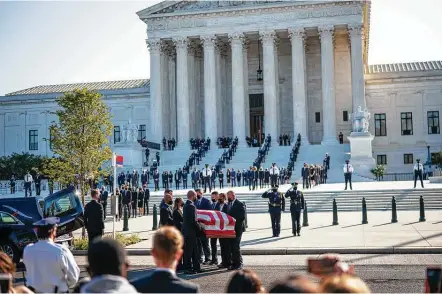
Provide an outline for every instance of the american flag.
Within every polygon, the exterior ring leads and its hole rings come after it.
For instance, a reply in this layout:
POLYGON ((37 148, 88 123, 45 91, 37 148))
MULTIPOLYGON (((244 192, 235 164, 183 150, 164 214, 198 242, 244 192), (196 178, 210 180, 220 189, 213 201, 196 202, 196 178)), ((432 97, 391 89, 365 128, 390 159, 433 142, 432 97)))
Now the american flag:
POLYGON ((199 223, 201 223, 205 230, 205 233, 208 238, 234 238, 236 235, 234 230, 236 221, 234 218, 228 215, 223 212, 217 211, 201 210, 197 210, 197 219, 199 223))

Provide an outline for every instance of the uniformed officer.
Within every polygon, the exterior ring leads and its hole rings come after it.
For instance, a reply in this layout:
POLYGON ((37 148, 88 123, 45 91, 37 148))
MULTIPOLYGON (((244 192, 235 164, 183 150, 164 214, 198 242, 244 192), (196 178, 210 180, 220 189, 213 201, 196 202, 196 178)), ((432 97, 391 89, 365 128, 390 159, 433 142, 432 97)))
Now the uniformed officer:
POLYGON ((57 233, 57 226, 60 222, 59 217, 50 217, 39 221, 33 224, 37 229, 38 242, 27 245, 24 250, 23 259, 26 268, 27 284, 31 290, 37 293, 68 293, 69 289, 77 284, 80 274, 80 270, 75 260, 73 255, 69 249, 63 245, 54 243, 57 233))
POLYGON ((206 193, 207 187, 208 185, 209 187, 209 192, 211 192, 212 188, 211 175, 212 177, 212 170, 210 169, 208 164, 206 164, 204 169, 203 170, 204 189, 204 193, 206 193))
POLYGON ((285 197, 290 199, 290 208, 292 223, 292 232, 294 236, 296 236, 296 232, 300 237, 301 226, 300 221, 301 212, 304 208, 304 197, 302 192, 297 189, 298 183, 296 182, 292 184, 292 188, 291 188, 286 192, 285 197))
POLYGON ((421 183, 421 187, 424 188, 423 181, 423 176, 422 178, 423 172, 423 165, 421 164, 419 158, 418 160, 417 158, 416 163, 413 168, 414 170, 414 188, 416 188, 416 184, 418 177, 421 183))
POLYGON ((282 193, 278 192, 278 185, 273 186, 271 191, 267 191, 261 196, 268 199, 269 211, 272 225, 273 237, 279 237, 281 228, 280 229, 281 216, 281 212, 285 210, 285 199, 282 193))

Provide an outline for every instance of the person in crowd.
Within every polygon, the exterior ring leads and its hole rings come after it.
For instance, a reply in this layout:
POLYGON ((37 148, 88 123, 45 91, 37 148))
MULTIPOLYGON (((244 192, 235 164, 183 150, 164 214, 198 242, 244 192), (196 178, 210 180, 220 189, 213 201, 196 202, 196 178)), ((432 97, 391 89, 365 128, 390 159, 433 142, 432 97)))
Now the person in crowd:
POLYGON ((211 179, 211 185, 214 190, 216 187, 216 178, 217 172, 216 174, 215 168, 212 167, 210 181, 211 179))
POLYGON ((160 226, 172 226, 174 225, 173 214, 173 206, 172 208, 173 203, 173 199, 172 195, 168 193, 169 194, 165 194, 164 198, 164 202, 160 204, 160 226))
POLYGON ((41 184, 42 176, 39 171, 38 173, 37 171, 36 177, 34 182, 35 184, 36 195, 39 196, 40 196, 41 192, 41 184))
POLYGON ((268 168, 266 168, 264 172, 264 182, 265 188, 268 188, 270 183, 270 172, 268 168))
POLYGON ((272 162, 272 168, 271 166, 270 171, 271 185, 272 187, 276 186, 278 177, 279 175, 279 169, 274 162, 273 164, 272 162))
POLYGON ((150 195, 150 191, 147 186, 146 184, 144 185, 143 186, 143 205, 143 215, 149 215, 149 205, 150 195))
POLYGON ((302 192, 298 190, 298 183, 296 182, 292 184, 292 188, 287 191, 285 195, 285 197, 290 199, 290 208, 292 223, 292 233, 295 237, 297 233, 299 237, 300 236, 301 228, 300 219, 301 213, 304 208, 304 197, 302 192))
POLYGON ((23 262, 26 268, 27 284, 32 291, 40 293, 67 293, 69 289, 75 286, 79 278, 80 270, 71 251, 63 245, 54 242, 57 235, 57 226, 60 222, 60 218, 55 217, 43 219, 33 224, 36 228, 38 241, 26 246, 23 253, 23 262))
POLYGON ((140 216, 144 215, 143 209, 144 203, 143 204, 144 198, 144 191, 142 187, 139 187, 138 190, 137 204, 138 210, 138 215, 140 216))
POLYGON ((237 199, 234 191, 229 191, 227 194, 228 201, 227 210, 227 214, 234 218, 236 220, 235 227, 235 238, 229 239, 230 243, 230 250, 229 254, 231 262, 231 267, 230 265, 229 270, 238 270, 242 269, 243 265, 243 261, 240 249, 240 245, 243 233, 245 229, 245 222, 244 224, 246 214, 245 207, 244 203, 237 199))
POLYGON ((183 221, 183 210, 184 202, 183 198, 179 197, 175 198, 173 209, 173 221, 174 225, 180 232, 182 231, 183 221))
POLYGON ((103 186, 105 185, 101 186, 100 197, 100 202, 103 208, 104 218, 105 220, 106 218, 107 203, 108 197, 108 191, 104 189, 106 188, 103 186))
POLYGON ((108 238, 94 240, 88 250, 87 256, 88 262, 87 270, 91 278, 91 280, 80 288, 80 293, 137 293, 136 288, 129 283, 127 279, 127 273, 129 265, 124 248, 118 241, 108 238))
POLYGON ((0 252, 0 275, 2 275, 6 277, 8 276, 10 277, 8 282, 7 284, 5 280, 2 281, 1 289, 1 293, 19 293, 32 294, 33 292, 28 288, 24 286, 18 286, 14 287, 13 283, 14 277, 16 271, 16 267, 15 264, 7 254, 3 252, 0 252))
POLYGON ((15 176, 13 173, 10 178, 10 192, 11 194, 15 194, 16 181, 15 176))
POLYGON ((282 193, 278 192, 278 185, 272 187, 272 191, 267 191, 262 194, 262 198, 267 198, 268 200, 269 211, 271 219, 273 237, 279 237, 281 228, 280 221, 281 223, 281 214, 285 209, 285 200, 282 193))
POLYGON ((29 171, 28 170, 24 177, 24 183, 25 193, 25 197, 28 197, 28 192, 29 194, 29 196, 32 197, 32 186, 33 178, 29 171))
POLYGON ((304 164, 301 170, 301 173, 303 181, 303 189, 308 189, 310 185, 310 181, 309 174, 310 176, 310 171, 309 167, 307 163, 304 163, 304 164))
POLYGON ((199 293, 199 288, 197 285, 184 280, 178 277, 175 272, 175 269, 183 253, 183 238, 178 230, 173 227, 162 227, 154 235, 152 241, 152 254, 156 267, 150 274, 135 280, 132 283, 139 293, 199 293))
POLYGON ((332 275, 328 277, 321 281, 319 288, 319 293, 370 293, 368 286, 359 278, 353 275, 348 274, 344 273, 345 274, 338 274, 332 275))
POLYGON ((159 191, 159 184, 160 176, 158 170, 159 169, 155 169, 153 176, 154 184, 154 192, 159 191))
MULTIPOLYGON (((198 250, 201 257, 204 253, 204 263, 201 259, 200 262, 204 264, 208 264, 211 262, 210 257, 210 252, 209 243, 207 238, 205 234, 201 234, 198 239, 198 250)), ((204 197, 202 192, 201 189, 196 189, 197 200, 195 204, 196 208, 199 210, 212 210, 212 204, 208 199, 204 197)))
POLYGON ((423 176, 422 178, 424 168, 422 164, 420 163, 420 159, 418 159, 417 158, 416 163, 413 168, 414 172, 414 188, 416 188, 416 183, 418 178, 419 178, 421 185, 422 188, 424 188, 423 180, 423 176))
POLYGON ((339 140, 339 143, 342 144, 343 144, 343 134, 341 131, 338 136, 339 140))
MULTIPOLYGON (((225 238, 220 238, 219 240, 221 252, 221 262, 218 266, 218 268, 228 268, 231 266, 230 253, 230 240, 225 238)), ((226 203, 227 198, 225 194, 221 192, 218 196, 218 210, 227 214, 227 210, 228 206, 226 203)))
POLYGON ((318 289, 318 285, 306 277, 297 275, 290 275, 286 277, 273 283, 268 293, 320 293, 318 289))
POLYGON ((326 159, 326 169, 329 170, 330 168, 330 156, 327 152, 325 155, 326 159))
POLYGON ((104 233, 104 212, 102 204, 99 201, 99 191, 94 188, 91 192, 91 196, 92 200, 85 205, 84 212, 84 219, 85 227, 87 231, 88 235, 89 244, 96 238, 101 238, 104 233))
POLYGON ((349 160, 345 160, 346 164, 345 164, 343 169, 345 181, 345 190, 347 190, 347 185, 348 183, 351 191, 352 189, 352 175, 354 171, 353 166, 351 165, 349 160))
POLYGON ((196 193, 193 189, 187 192, 187 200, 183 208, 183 223, 182 232, 184 239, 184 249, 183 266, 187 271, 187 273, 197 273, 201 272, 201 266, 199 261, 200 257, 197 246, 198 236, 201 234, 202 228, 200 224, 197 220, 197 209, 194 203, 197 199, 196 193))
POLYGON ((187 188, 188 176, 188 171, 187 169, 183 169, 182 172, 183 188, 183 189, 187 189, 188 187, 187 188))
POLYGON ((234 273, 231 278, 227 286, 226 293, 266 293, 263 285, 261 280, 255 272, 249 269, 243 269, 234 273))
POLYGON ((123 209, 123 213, 125 208, 127 211, 128 217, 130 217, 131 209, 131 192, 129 186, 130 185, 123 185, 124 189, 121 193, 122 193, 123 209))
POLYGON ((226 174, 227 186, 228 188, 232 187, 230 186, 231 180, 231 172, 229 168, 226 170, 226 174))
POLYGON ((121 190, 118 188, 116 188, 115 195, 116 196, 116 200, 118 203, 118 209, 116 217, 117 222, 118 221, 120 221, 122 216, 122 208, 123 204, 122 203, 122 199, 121 190))
MULTIPOLYGON (((218 239, 216 238, 212 238, 210 239, 211 253, 211 260, 210 265, 218 265, 217 250, 217 243, 218 239)), ((220 194, 216 191, 215 191, 211 193, 212 206, 212 210, 219 211, 220 211, 220 205, 218 201, 219 195, 220 194)))
POLYGON ((219 186, 220 189, 222 189, 225 187, 223 186, 224 180, 224 174, 222 169, 221 168, 218 174, 219 186))
POLYGON ((132 212, 131 213, 133 218, 136 218, 138 216, 137 213, 138 207, 137 203, 138 201, 138 191, 136 187, 134 185, 131 190, 131 208, 132 212))

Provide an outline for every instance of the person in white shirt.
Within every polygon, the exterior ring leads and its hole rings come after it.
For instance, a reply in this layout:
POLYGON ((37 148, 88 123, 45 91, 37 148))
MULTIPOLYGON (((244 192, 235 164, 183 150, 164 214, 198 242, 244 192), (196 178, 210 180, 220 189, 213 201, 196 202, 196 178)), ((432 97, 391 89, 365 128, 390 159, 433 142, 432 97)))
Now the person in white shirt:
POLYGON ((279 177, 279 169, 274 162, 272 165, 270 169, 271 185, 272 187, 277 185, 278 175, 279 177))
POLYGON ((346 160, 346 164, 345 164, 343 169, 345 181, 345 190, 347 190, 347 185, 349 182, 350 190, 352 190, 352 174, 354 171, 353 167, 352 166, 349 162, 349 160, 346 160))
POLYGON ((28 287, 35 292, 44 293, 67 293, 79 280, 80 270, 70 250, 63 245, 54 243, 56 237, 57 225, 61 220, 56 217, 50 217, 39 221, 33 224, 37 229, 38 242, 26 246, 23 255, 23 262, 26 268, 27 282, 28 287))
POLYGON ((32 192, 31 185, 33 181, 33 179, 32 175, 28 171, 25 176, 24 179, 25 197, 28 197, 28 190, 29 192, 29 196, 32 196, 32 192))
POLYGON ((209 192, 211 192, 212 188, 211 178, 212 174, 212 170, 210 169, 208 164, 206 164, 204 169, 203 170, 204 189, 204 193, 206 193, 207 187, 208 185, 209 187, 209 192))
POLYGON ((421 183, 421 187, 424 188, 423 181, 423 171, 424 167, 423 166, 420 162, 420 159, 417 159, 413 169, 414 169, 414 188, 416 188, 416 184, 417 180, 418 177, 421 183))

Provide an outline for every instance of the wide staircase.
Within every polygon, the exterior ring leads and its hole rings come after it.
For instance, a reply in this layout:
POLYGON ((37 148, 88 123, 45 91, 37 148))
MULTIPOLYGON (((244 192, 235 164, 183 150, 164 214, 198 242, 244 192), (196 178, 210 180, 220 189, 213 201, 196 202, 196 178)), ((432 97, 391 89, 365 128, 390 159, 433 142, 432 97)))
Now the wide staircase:
POLYGON ((245 169, 248 170, 250 166, 252 166, 253 162, 256 158, 257 157, 259 148, 256 148, 244 146, 241 147, 239 145, 235 154, 229 164, 225 164, 225 166, 224 170, 228 169, 228 168, 237 170, 241 170, 245 169))
POLYGON ((214 144, 212 144, 211 148, 201 160, 199 165, 195 165, 191 168, 197 168, 197 170, 202 170, 200 169, 205 168, 205 164, 209 164, 209 167, 214 167, 218 161, 218 160, 223 153, 223 152, 228 149, 219 148, 214 144))

